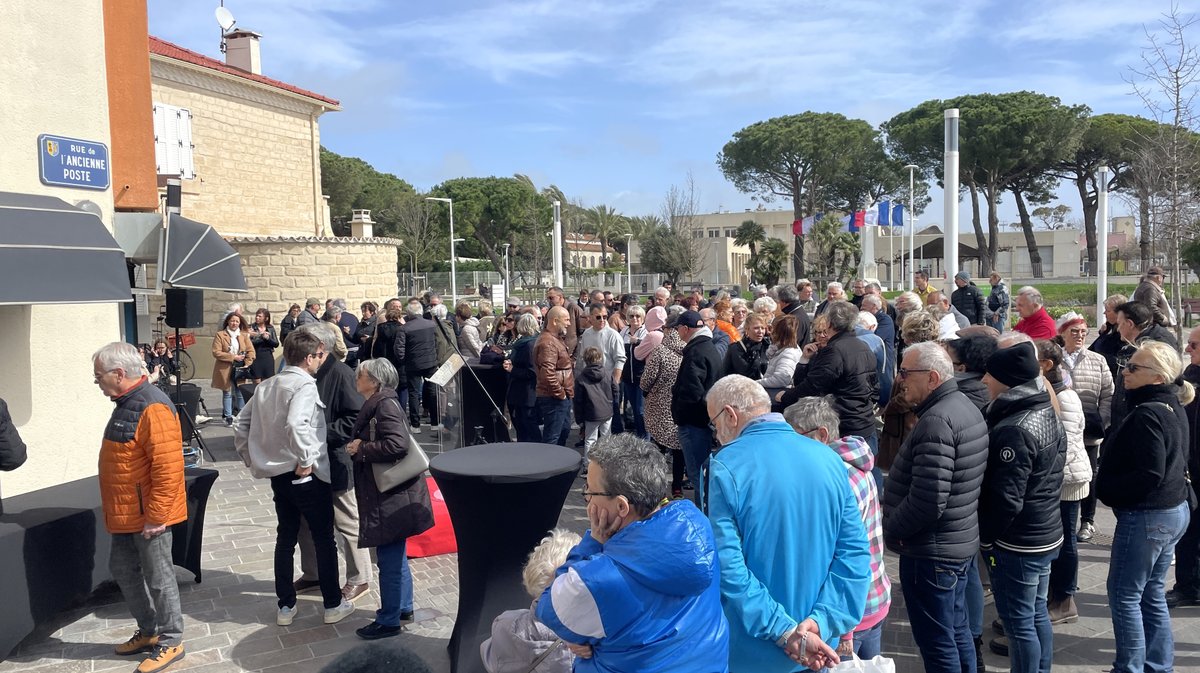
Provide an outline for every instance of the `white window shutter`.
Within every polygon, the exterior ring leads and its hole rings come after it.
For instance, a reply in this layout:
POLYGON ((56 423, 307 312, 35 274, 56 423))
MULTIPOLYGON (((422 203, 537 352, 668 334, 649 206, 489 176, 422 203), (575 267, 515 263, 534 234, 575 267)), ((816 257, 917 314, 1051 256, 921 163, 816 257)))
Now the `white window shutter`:
POLYGON ((154 104, 155 154, 158 174, 173 177, 178 176, 185 179, 195 178, 191 125, 191 113, 188 109, 161 104, 154 104))

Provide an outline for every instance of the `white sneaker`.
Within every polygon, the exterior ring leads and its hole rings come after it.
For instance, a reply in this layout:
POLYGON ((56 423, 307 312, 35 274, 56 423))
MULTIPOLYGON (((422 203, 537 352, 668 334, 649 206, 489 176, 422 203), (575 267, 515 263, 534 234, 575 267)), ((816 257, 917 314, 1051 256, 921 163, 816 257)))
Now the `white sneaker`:
POLYGON ((355 605, 351 602, 343 599, 342 603, 338 606, 334 608, 327 608, 324 612, 324 624, 335 624, 351 614, 355 611, 355 605))
POLYGON ((414 425, 416 426, 410 426, 410 430, 412 435, 418 435, 422 434, 422 432, 419 425, 414 425))
POLYGON ((277 615, 277 625, 282 626, 287 626, 291 625, 298 611, 298 603, 296 606, 288 607, 279 607, 277 615))
POLYGON ((195 425, 199 425, 210 422, 212 419, 211 417, 200 414, 195 417, 195 425))

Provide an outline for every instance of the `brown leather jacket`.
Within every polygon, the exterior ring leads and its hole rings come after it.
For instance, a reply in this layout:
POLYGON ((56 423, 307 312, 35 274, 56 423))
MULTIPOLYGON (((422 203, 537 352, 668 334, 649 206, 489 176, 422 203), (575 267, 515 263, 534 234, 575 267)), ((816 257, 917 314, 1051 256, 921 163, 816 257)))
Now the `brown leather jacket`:
POLYGON ((536 393, 537 397, 546 397, 560 400, 572 398, 574 394, 574 383, 573 364, 568 347, 561 338, 543 330, 534 346, 534 364, 537 374, 536 393))

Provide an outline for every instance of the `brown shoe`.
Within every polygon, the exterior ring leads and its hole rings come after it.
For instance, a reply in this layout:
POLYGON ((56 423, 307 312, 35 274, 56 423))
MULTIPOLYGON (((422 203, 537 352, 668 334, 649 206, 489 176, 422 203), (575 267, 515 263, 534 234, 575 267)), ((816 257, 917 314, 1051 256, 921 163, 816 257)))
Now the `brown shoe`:
POLYGON ((1061 601, 1055 602, 1048 605, 1048 614, 1051 624, 1063 624, 1074 623, 1078 621, 1078 609, 1071 595, 1061 601))
POLYGON ((168 646, 155 645, 148 657, 142 661, 135 670, 135 673, 157 673, 164 670, 178 660, 184 657, 184 650, 182 645, 168 646))
POLYGON ((302 578, 294 581, 294 591, 299 594, 311 591, 319 588, 320 584, 319 580, 308 580, 302 578))
POLYGON ((150 651, 158 642, 158 636, 152 635, 145 635, 138 629, 130 639, 123 643, 115 646, 114 650, 117 655, 128 656, 150 651))
POLYGON ((362 584, 354 585, 348 584, 342 588, 342 595, 346 601, 353 602, 359 597, 365 594, 369 591, 369 586, 366 582, 362 584))

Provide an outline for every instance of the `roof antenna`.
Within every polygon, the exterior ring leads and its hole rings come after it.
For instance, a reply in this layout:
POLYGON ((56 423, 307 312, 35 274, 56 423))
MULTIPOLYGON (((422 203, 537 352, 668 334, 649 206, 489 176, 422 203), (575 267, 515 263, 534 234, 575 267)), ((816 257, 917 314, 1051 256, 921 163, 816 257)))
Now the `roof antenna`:
POLYGON ((237 23, 230 11, 224 7, 223 0, 221 0, 220 5, 215 11, 215 16, 221 30, 220 49, 221 54, 225 54, 227 50, 227 43, 226 36, 237 23))

